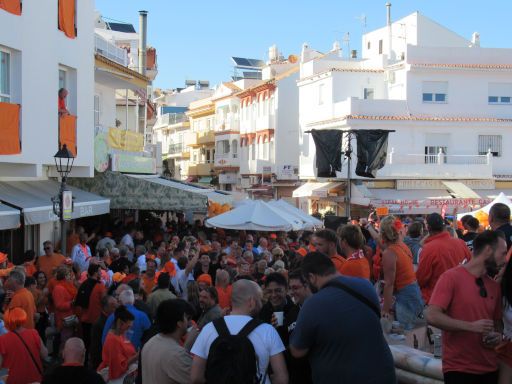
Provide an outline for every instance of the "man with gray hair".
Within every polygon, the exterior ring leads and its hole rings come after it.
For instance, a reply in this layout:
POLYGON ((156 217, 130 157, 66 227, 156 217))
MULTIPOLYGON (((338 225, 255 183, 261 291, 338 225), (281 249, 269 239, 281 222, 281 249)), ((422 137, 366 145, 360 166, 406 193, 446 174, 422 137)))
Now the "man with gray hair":
POLYGON ((88 369, 84 366, 85 354, 86 352, 84 343, 80 338, 72 337, 66 341, 62 354, 64 360, 63 364, 52 371, 51 373, 47 374, 43 377, 42 384, 66 384, 70 383, 79 384, 104 384, 104 381, 100 375, 92 370, 88 369))
MULTIPOLYGON (((288 374, 283 353, 285 348, 275 328, 268 324, 260 324, 247 336, 253 345, 258 363, 259 376, 262 378, 261 383, 288 384, 288 374), (271 380, 267 374, 270 364, 273 374, 271 380)), ((252 320, 252 316, 257 316, 262 307, 262 292, 260 287, 253 281, 243 279, 233 283, 232 304, 232 311, 230 315, 224 317, 225 324, 232 335, 236 335, 252 320)), ((219 336, 214 323, 210 322, 202 329, 191 351, 194 356, 191 372, 191 380, 193 384, 205 383, 206 364, 211 345, 219 336)))
POLYGON ((111 252, 113 261, 109 268, 114 272, 128 273, 131 266, 131 263, 128 258, 127 253, 128 255, 128 249, 124 246, 118 247, 118 252, 115 252, 113 248, 111 252))
POLYGON ((4 287, 6 291, 6 299, 9 300, 8 309, 10 309, 18 307, 23 309, 27 314, 27 320, 24 327, 30 329, 35 329, 35 324, 36 308, 34 298, 31 292, 24 287, 25 281, 25 273, 16 269, 10 272, 9 277, 5 283, 4 287))
MULTIPOLYGON (((119 293, 118 301, 126 307, 130 313, 132 313, 135 318, 131 327, 127 333, 129 339, 138 350, 141 345, 141 340, 144 332, 152 326, 148 316, 143 312, 134 307, 135 297, 132 289, 128 288, 119 293)), ((102 343, 104 343, 109 330, 111 329, 114 322, 114 314, 111 314, 107 319, 103 330, 102 343)))

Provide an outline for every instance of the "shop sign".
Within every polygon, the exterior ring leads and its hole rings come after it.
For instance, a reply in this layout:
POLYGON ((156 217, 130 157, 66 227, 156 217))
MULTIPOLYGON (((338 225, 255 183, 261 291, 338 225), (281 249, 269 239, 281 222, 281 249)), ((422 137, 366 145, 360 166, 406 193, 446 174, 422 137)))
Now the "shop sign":
POLYGON ((389 208, 387 207, 377 207, 376 210, 377 215, 383 217, 381 216, 385 216, 389 214, 389 208))
POLYGON ((72 219, 73 208, 72 195, 72 191, 66 190, 62 192, 62 218, 64 221, 68 221, 72 219))
POLYGON ((106 133, 102 132, 98 132, 95 137, 94 146, 94 167, 97 172, 104 172, 108 169, 109 163, 109 150, 107 141, 107 137, 106 133))
POLYGON ((146 157, 124 154, 112 154, 112 171, 127 173, 132 173, 155 174, 156 172, 156 161, 154 158, 146 157))

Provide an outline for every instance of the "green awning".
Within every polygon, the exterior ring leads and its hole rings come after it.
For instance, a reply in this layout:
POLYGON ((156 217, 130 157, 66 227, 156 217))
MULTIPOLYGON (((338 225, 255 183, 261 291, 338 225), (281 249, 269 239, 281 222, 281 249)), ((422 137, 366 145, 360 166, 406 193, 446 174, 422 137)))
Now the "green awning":
POLYGON ((180 189, 174 187, 164 179, 154 175, 149 176, 139 175, 128 175, 116 172, 107 171, 103 173, 97 173, 94 178, 73 178, 68 180, 69 184, 94 193, 110 198, 110 207, 113 209, 136 209, 140 210, 175 211, 185 211, 192 210, 196 212, 205 212, 207 208, 207 196, 180 189))

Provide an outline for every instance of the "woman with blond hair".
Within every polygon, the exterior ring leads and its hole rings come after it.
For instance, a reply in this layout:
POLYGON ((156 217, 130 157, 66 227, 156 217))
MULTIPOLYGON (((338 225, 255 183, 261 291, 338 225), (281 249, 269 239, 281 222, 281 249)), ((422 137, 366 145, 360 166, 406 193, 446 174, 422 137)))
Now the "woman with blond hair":
POLYGON ((382 266, 384 281, 385 283, 383 292, 384 300, 382 311, 382 316, 389 318, 392 310, 394 310, 394 318, 398 321, 407 329, 412 329, 418 317, 422 312, 424 305, 419 287, 417 283, 413 265, 413 258, 409 247, 402 242, 401 232, 403 227, 401 221, 397 218, 393 216, 387 216, 380 222, 380 239, 383 250, 382 257, 382 266), (393 295, 396 299, 393 305, 393 295))
POLYGON ((5 325, 9 331, 7 334, 0 336, 0 367, 4 367, 9 369, 7 384, 22 384, 40 382, 42 378, 43 367, 42 360, 47 357, 47 351, 36 329, 26 329, 23 326, 27 320, 27 314, 22 308, 16 307, 5 311, 4 318, 5 325))

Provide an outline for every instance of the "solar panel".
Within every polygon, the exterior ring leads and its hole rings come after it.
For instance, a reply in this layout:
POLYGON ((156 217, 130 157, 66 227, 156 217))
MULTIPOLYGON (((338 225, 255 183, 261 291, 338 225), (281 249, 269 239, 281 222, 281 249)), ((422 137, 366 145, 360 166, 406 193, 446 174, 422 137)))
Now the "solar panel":
POLYGON ((108 28, 113 31, 123 32, 126 33, 136 33, 135 29, 132 24, 122 23, 107 22, 108 28))
POLYGON ((256 59, 252 59, 236 57, 231 57, 232 61, 234 62, 235 66, 240 68, 243 69, 258 69, 262 68, 265 64, 262 60, 256 59))

